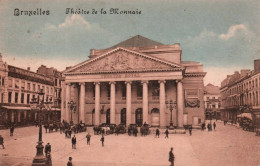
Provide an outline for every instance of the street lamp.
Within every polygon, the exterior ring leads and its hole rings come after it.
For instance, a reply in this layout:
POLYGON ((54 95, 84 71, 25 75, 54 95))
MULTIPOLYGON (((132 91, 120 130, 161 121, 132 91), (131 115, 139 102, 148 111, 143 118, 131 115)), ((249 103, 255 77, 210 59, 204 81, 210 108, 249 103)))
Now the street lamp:
POLYGON ((71 119, 70 124, 72 125, 73 124, 72 115, 73 111, 75 114, 76 110, 76 103, 75 102, 71 100, 72 101, 68 102, 71 113, 71 119))
POLYGON ((177 104, 176 101, 174 103, 171 99, 170 101, 166 101, 166 105, 167 109, 169 109, 171 112, 171 117, 169 129, 172 129, 170 130, 174 129, 172 117, 172 113, 173 109, 175 109, 177 104))
POLYGON ((32 99, 32 102, 29 103, 33 104, 36 104, 36 107, 33 107, 38 110, 39 108, 39 129, 38 144, 36 147, 37 151, 36 155, 33 160, 32 165, 32 166, 47 165, 51 165, 51 163, 45 163, 47 162, 46 158, 43 154, 43 150, 44 146, 41 144, 43 144, 42 137, 42 123, 41 118, 42 110, 45 108, 44 103, 44 94, 43 89, 40 89, 40 92, 38 93, 39 97, 39 99, 40 100, 36 101, 36 98, 32 99))

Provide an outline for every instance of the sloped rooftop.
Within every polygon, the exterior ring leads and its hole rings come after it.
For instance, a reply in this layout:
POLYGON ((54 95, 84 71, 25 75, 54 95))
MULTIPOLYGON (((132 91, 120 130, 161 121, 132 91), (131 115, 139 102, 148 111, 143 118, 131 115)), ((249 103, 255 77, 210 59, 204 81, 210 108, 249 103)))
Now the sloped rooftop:
POLYGON ((118 47, 145 47, 154 46, 165 45, 163 44, 144 37, 140 35, 137 35, 131 38, 121 42, 107 49, 112 49, 118 47))
POLYGON ((210 84, 207 84, 204 88, 204 92, 205 90, 206 94, 220 94, 220 87, 216 86, 213 85, 209 83, 210 84))

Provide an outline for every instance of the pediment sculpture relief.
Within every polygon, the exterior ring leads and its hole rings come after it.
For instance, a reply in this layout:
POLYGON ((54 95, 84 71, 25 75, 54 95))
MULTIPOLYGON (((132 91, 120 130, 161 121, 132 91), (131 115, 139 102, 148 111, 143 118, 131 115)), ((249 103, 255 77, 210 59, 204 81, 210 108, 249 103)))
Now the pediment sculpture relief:
POLYGON ((131 70, 150 69, 170 69, 174 68, 170 66, 154 60, 148 59, 144 57, 130 53, 129 53, 122 51, 118 51, 111 55, 109 55, 101 59, 91 63, 87 64, 86 65, 74 70, 73 72, 87 72, 106 71, 114 71, 131 70))

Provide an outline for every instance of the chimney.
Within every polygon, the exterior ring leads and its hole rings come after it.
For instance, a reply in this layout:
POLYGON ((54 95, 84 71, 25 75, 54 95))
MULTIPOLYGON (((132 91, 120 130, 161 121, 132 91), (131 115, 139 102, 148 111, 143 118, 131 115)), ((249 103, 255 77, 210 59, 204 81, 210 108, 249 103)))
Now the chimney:
POLYGON ((27 70, 30 71, 30 67, 27 67, 27 70))
POLYGON ((260 59, 256 59, 255 61, 254 59, 254 71, 256 72, 260 72, 260 59))
POLYGON ((247 75, 248 72, 249 74, 250 70, 248 69, 243 69, 239 72, 241 72, 241 77, 243 77, 247 75))

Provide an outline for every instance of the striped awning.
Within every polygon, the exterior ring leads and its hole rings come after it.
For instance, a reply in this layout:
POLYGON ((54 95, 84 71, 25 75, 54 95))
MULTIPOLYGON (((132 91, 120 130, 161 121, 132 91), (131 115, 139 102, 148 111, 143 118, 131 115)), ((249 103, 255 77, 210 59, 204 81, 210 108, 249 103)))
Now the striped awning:
POLYGON ((31 108, 29 107, 15 106, 1 106, 4 108, 10 110, 31 110, 31 108))

